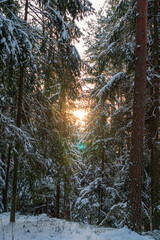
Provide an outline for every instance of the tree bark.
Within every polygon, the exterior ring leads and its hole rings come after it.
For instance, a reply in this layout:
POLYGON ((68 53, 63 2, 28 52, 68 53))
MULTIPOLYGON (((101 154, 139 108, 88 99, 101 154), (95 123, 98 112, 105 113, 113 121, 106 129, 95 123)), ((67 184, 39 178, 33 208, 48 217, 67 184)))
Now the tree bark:
POLYGON ((150 124, 151 150, 151 188, 152 208, 152 224, 153 230, 159 228, 160 216, 159 212, 157 208, 160 199, 159 184, 160 179, 159 162, 159 151, 158 144, 159 138, 158 134, 159 122, 159 80, 158 76, 160 71, 159 70, 159 49, 158 45, 159 41, 158 28, 159 23, 158 25, 159 4, 159 0, 155 0, 154 3, 154 55, 154 76, 152 80, 153 92, 153 99, 152 112, 150 124))
MULTIPOLYGON (((1 155, 2 165, 2 170, 3 168, 2 177, 5 182, 6 175, 5 177, 5 174, 6 170, 5 172, 6 165, 6 161, 5 163, 6 158, 5 154, 3 151, 1 155)), ((3 186, 2 191, 2 202, 4 208, 4 199, 5 189, 3 186)))
POLYGON ((105 151, 104 144, 105 146, 104 139, 105 139, 104 132, 106 120, 106 117, 104 113, 105 111, 104 106, 103 104, 102 109, 103 111, 101 116, 101 120, 100 124, 101 124, 100 128, 101 134, 101 140, 102 140, 100 144, 100 155, 101 171, 101 183, 99 183, 99 212, 98 216, 99 220, 98 220, 100 224, 102 220, 101 218, 101 214, 103 207, 103 190, 102 188, 104 180, 105 175, 104 177, 105 161, 105 151))
POLYGON ((8 151, 7 167, 6 174, 5 184, 4 195, 4 212, 7 212, 8 208, 8 188, 9 174, 10 167, 11 157, 11 151, 12 147, 10 144, 8 151))
POLYGON ((56 202, 55 213, 55 217, 58 218, 59 218, 60 203, 60 180, 57 181, 56 197, 56 202))
POLYGON ((28 11, 28 5, 29 1, 27 0, 26 0, 25 5, 25 14, 24 19, 27 23, 28 11))
POLYGON ((69 221, 70 219, 70 202, 69 198, 68 187, 66 183, 67 182, 68 183, 69 183, 69 179, 70 178, 66 177, 66 181, 64 184, 64 218, 69 221))
MULTIPOLYGON (((16 142, 14 154, 14 162, 13 179, 12 196, 11 213, 10 218, 10 222, 15 222, 16 205, 17 189, 18 171, 18 159, 19 147, 19 143, 17 140, 16 142)), ((17 127, 19 128, 21 127, 22 109, 23 93, 23 89, 24 71, 24 67, 23 65, 20 69, 19 84, 19 95, 18 102, 17 119, 17 127)))
MULTIPOLYGON (((20 146, 18 141, 16 141, 15 149, 14 154, 14 162, 13 179, 12 197, 11 211, 10 218, 10 222, 15 222, 16 205, 17 189, 18 171, 18 155, 20 146)), ((24 75, 24 71, 25 67, 23 61, 24 60, 21 60, 22 62, 20 66, 19 86, 19 94, 18 101, 17 118, 17 127, 20 128, 21 126, 22 111, 23 93, 24 75)), ((27 23, 28 11, 28 0, 26 0, 25 5, 24 15, 24 19, 27 23)))
POLYGON ((141 200, 142 178, 142 170, 143 148, 144 130, 145 114, 146 92, 146 74, 147 66, 146 62, 147 52, 147 18, 148 0, 137 0, 137 8, 136 31, 136 55, 135 68, 134 91, 133 116, 132 131, 131 143, 132 143, 130 160, 129 169, 129 201, 128 205, 129 209, 129 221, 128 223, 130 228, 138 232, 142 231, 141 230, 141 224, 142 220, 141 211, 141 200))
POLYGON ((105 139, 104 132, 106 121, 106 117, 104 113, 105 112, 104 107, 103 105, 103 112, 101 118, 101 140, 102 138, 100 149, 101 165, 101 171, 102 183, 104 179, 104 171, 105 157, 104 140, 105 139))
MULTIPOLYGON (((0 165, 0 171, 1 177, 5 183, 6 175, 6 140, 5 131, 5 127, 3 127, 1 128, 0 129, 1 134, 0 139, 0 160, 1 158, 0 165)), ((0 194, 2 195, 2 203, 4 209, 4 197, 5 191, 5 187, 3 184, 3 187, 1 185, 0 190, 0 194), (2 187, 2 189, 1 188, 1 187, 2 187)))

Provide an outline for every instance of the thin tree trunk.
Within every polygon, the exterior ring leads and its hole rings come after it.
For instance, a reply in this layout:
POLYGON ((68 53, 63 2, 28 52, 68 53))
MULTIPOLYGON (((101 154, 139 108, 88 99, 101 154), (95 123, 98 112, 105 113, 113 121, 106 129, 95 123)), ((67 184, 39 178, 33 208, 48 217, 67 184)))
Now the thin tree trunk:
MULTIPOLYGON (((6 158, 4 151, 1 155, 2 165, 3 172, 2 173, 2 178, 5 182, 6 175, 5 177, 6 168, 5 170, 6 166, 6 160, 5 162, 6 158)), ((2 203, 4 207, 4 200, 5 188, 3 188, 2 191, 2 203)))
POLYGON ((133 115, 132 134, 131 141, 132 145, 131 152, 129 168, 129 177, 130 183, 129 188, 130 186, 129 193, 129 227, 134 230, 140 232, 141 230, 141 224, 142 220, 141 211, 141 200, 142 178, 142 170, 143 148, 144 130, 145 114, 146 92, 146 74, 147 66, 146 62, 147 48, 147 18, 148 0, 137 0, 137 10, 136 33, 136 56, 135 69, 134 92, 133 115))
POLYGON ((104 135, 104 128, 106 121, 106 117, 104 113, 105 112, 104 108, 104 104, 102 108, 103 110, 103 112, 101 118, 101 140, 102 140, 100 144, 100 154, 101 170, 101 183, 99 183, 99 217, 98 215, 99 221, 98 219, 99 223, 100 223, 102 219, 101 218, 101 214, 103 206, 103 194, 102 187, 104 180, 104 175, 105 161, 105 157, 104 140, 105 136, 104 135))
MULTIPOLYGON (((6 140, 5 131, 5 127, 2 127, 2 129, 0 129, 1 133, 1 140, 2 142, 0 144, 2 144, 2 146, 0 150, 1 150, 1 154, 0 159, 1 159, 0 164, 1 172, 0 170, 1 176, 2 178, 5 183, 6 175, 6 140)), ((5 187, 4 185, 1 192, 2 196, 2 202, 4 208, 4 199, 5 187)))
MULTIPOLYGON (((104 141, 105 135, 104 137, 104 132, 106 121, 106 117, 104 113, 103 113, 101 117, 101 136, 102 140, 100 148, 101 154, 100 152, 101 156, 100 155, 101 159, 101 172, 102 182, 104 179, 104 172, 105 156, 104 141)), ((105 111, 104 109, 104 105, 103 107, 103 111, 105 111)))
MULTIPOLYGON (((66 115, 66 88, 64 78, 64 76, 62 76, 62 80, 63 82, 61 86, 60 97, 59 105, 60 107, 60 111, 62 118, 61 124, 60 128, 61 138, 64 139, 67 137, 67 128, 66 124, 67 120, 66 115)), ((66 172, 64 173, 66 181, 65 183, 64 181, 64 218, 68 220, 70 220, 70 208, 69 191, 69 186, 68 188, 69 182, 69 177, 70 179, 68 168, 69 167, 67 162, 66 161, 63 157, 63 152, 62 154, 62 161, 66 169, 66 172)))
MULTIPOLYGON (((13 179, 12 197, 11 211, 10 220, 11 222, 15 222, 16 204, 17 189, 18 171, 18 159, 19 147, 19 143, 17 140, 16 142, 14 154, 14 162, 13 179)), ((17 127, 20 128, 21 126, 22 110, 23 92, 24 69, 23 65, 20 70, 19 83, 19 94, 18 103, 17 120, 17 127)))
POLYGON ((66 183, 64 181, 64 193, 63 206, 63 215, 64 219, 65 217, 66 213, 65 215, 66 211, 66 183))
POLYGON ((55 215, 56 218, 59 218, 60 202, 60 181, 59 179, 57 183, 56 196, 56 202, 55 215))
MULTIPOLYGON (((15 149, 14 154, 14 158, 13 183, 12 196, 11 213, 10 218, 10 222, 15 222, 16 205, 17 189, 18 171, 18 155, 20 146, 18 141, 16 141, 15 149)), ((23 93, 23 89, 24 75, 24 71, 25 67, 23 61, 22 64, 20 67, 19 85, 19 94, 18 103, 17 120, 17 127, 20 128, 21 126, 22 111, 23 93)), ((28 11, 28 0, 26 0, 25 5, 24 15, 24 19, 27 23, 28 11)))
MULTIPOLYGON (((102 183, 104 180, 104 170, 105 156, 105 151, 104 146, 102 146, 101 159, 101 171, 102 183)), ((103 142, 102 144, 104 144, 103 142)))
POLYGON ((158 210, 157 207, 159 203, 160 197, 159 182, 160 178, 159 163, 159 158, 158 137, 159 117, 159 80, 158 75, 160 71, 159 70, 159 49, 158 44, 159 40, 158 29, 158 22, 159 4, 159 0, 155 0, 154 3, 154 77, 152 82, 153 90, 153 104, 151 120, 151 150, 151 187, 152 207, 152 225, 153 229, 158 229, 159 227, 160 215, 158 210))
MULTIPOLYGON (((64 183, 64 217, 66 220, 70 220, 70 203, 68 191, 68 187, 66 183, 64 183)), ((67 176, 67 182, 66 180, 67 184, 69 180, 67 176)))
POLYGON ((99 193, 99 207, 98 220, 98 224, 100 224, 102 220, 101 215, 102 210, 103 206, 103 196, 102 187, 103 182, 101 183, 100 181, 99 183, 99 187, 98 185, 99 193))
POLYGON ((26 0, 25 5, 25 13, 24 20, 27 21, 28 15, 28 5, 29 1, 27 0, 26 0))
POLYGON ((7 163, 6 178, 5 182, 4 197, 4 211, 7 212, 8 208, 8 188, 9 174, 10 167, 11 157, 11 152, 12 146, 10 145, 8 149, 8 156, 7 163))
POLYGON ((67 192, 66 199, 66 213, 65 211, 66 215, 65 213, 66 217, 65 215, 66 220, 70 221, 70 200, 67 192))

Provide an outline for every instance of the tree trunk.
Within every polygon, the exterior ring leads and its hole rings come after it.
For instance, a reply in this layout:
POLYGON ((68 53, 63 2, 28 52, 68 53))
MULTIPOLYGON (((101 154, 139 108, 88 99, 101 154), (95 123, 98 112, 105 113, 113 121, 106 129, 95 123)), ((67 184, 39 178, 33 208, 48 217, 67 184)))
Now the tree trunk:
MULTIPOLYGON (((70 219, 70 203, 68 191, 68 187, 66 183, 64 183, 64 218, 69 221, 70 219)), ((68 183, 69 179, 67 176, 66 182, 68 183)))
MULTIPOLYGON (((18 159, 19 147, 19 143, 17 140, 16 142, 14 154, 14 162, 13 179, 12 197, 11 211, 10 220, 10 222, 15 222, 16 205, 17 189, 18 171, 18 159)), ((17 127, 20 128, 21 126, 22 108, 23 94, 23 90, 24 66, 22 66, 20 70, 19 83, 19 94, 18 103, 17 120, 17 127)))
POLYGON ((27 21, 28 13, 28 2, 30 1, 26 0, 25 5, 25 13, 24 20, 27 21))
POLYGON ((159 70, 159 49, 158 44, 159 40, 158 29, 158 22, 159 4, 159 0, 155 0, 154 3, 154 76, 152 81, 153 91, 153 105, 150 125, 151 134, 150 132, 151 142, 151 188, 152 208, 152 224, 153 230, 159 228, 160 216, 157 206, 158 206, 160 197, 159 186, 160 175, 159 166, 159 153, 158 142, 159 138, 158 134, 159 120, 159 80, 158 75, 160 71, 159 70))
MULTIPOLYGON (((18 141, 16 141, 15 149, 14 154, 14 162, 13 179, 12 200, 11 209, 10 222, 15 222, 16 205, 17 189, 18 171, 18 155, 20 146, 19 145, 18 141)), ((17 119, 17 127, 20 128, 21 126, 22 110, 23 92, 24 73, 24 71, 25 67, 23 61, 24 60, 20 60, 22 61, 22 65, 20 67, 19 85, 19 95, 18 102, 17 119)), ((24 19, 27 23, 28 11, 28 0, 26 0, 25 5, 24 15, 24 19)))
POLYGON ((56 202, 55 213, 55 217, 58 218, 59 218, 59 214, 60 204, 60 181, 59 179, 57 183, 56 196, 56 202))
POLYGON ((104 109, 104 105, 103 108, 103 112, 101 118, 101 140, 102 138, 100 149, 101 165, 101 171, 102 183, 104 179, 104 171, 105 157, 105 153, 104 144, 105 146, 104 140, 105 138, 104 133, 106 121, 105 111, 104 109))
MULTIPOLYGON (((65 138, 67 138, 67 128, 66 124, 67 120, 66 113, 66 88, 64 78, 64 76, 62 76, 62 80, 63 82, 61 85, 60 98, 59 102, 61 117, 62 119, 60 128, 60 132, 62 140, 63 141, 65 141, 65 138)), ((70 208, 69 191, 69 177, 70 179, 69 172, 69 167, 68 162, 67 164, 68 159, 66 160, 63 156, 63 151, 61 155, 62 157, 62 161, 64 165, 66 172, 65 170, 64 175, 66 182, 64 182, 64 218, 68 220, 70 220, 70 208)))
MULTIPOLYGON (((1 174, 2 176, 3 181, 5 181, 6 176, 5 173, 6 171, 5 167, 6 169, 6 164, 5 159, 6 161, 6 157, 4 152, 2 152, 1 156, 2 164, 2 168, 3 170, 1 174)), ((5 189, 3 186, 2 191, 2 202, 4 208, 4 199, 5 189)))
POLYGON ((70 221, 71 220, 70 209, 70 200, 68 195, 67 194, 66 205, 66 220, 70 221))
POLYGON ((131 141, 132 145, 131 152, 129 168, 129 179, 130 183, 129 196, 129 227, 134 230, 139 232, 141 229, 142 216, 141 215, 141 200, 142 178, 142 170, 143 148, 144 130, 145 114, 146 92, 146 74, 147 66, 146 62, 147 48, 147 18, 148 0, 137 0, 137 8, 136 31, 136 55, 135 68, 134 91, 133 116, 132 130, 132 134, 131 141))
POLYGON ((101 140, 102 140, 100 144, 100 154, 101 170, 101 183, 99 183, 99 214, 98 219, 99 217, 99 224, 102 220, 101 218, 101 214, 103 207, 103 190, 102 188, 104 180, 105 175, 104 177, 105 161, 105 145, 104 140, 105 138, 104 133, 106 121, 106 117, 104 113, 105 112, 104 108, 104 104, 102 108, 103 110, 101 117, 101 123, 100 121, 101 127, 100 125, 101 131, 100 129, 101 133, 101 140))
MULTIPOLYGON (((1 177, 3 180, 3 182, 5 182, 6 176, 6 140, 5 131, 5 127, 4 127, 0 128, 1 135, 0 138, 0 161, 1 159, 0 164, 0 171, 1 177)), ((4 199, 5 187, 3 183, 1 187, 0 185, 0 191, 1 189, 0 193, 2 196, 2 204, 4 209, 4 199), (2 190, 1 188, 2 186, 2 190)))
POLYGON ((11 157, 11 151, 12 147, 10 144, 8 151, 7 167, 6 174, 5 184, 4 195, 4 212, 7 212, 8 206, 8 188, 9 174, 10 167, 11 157))

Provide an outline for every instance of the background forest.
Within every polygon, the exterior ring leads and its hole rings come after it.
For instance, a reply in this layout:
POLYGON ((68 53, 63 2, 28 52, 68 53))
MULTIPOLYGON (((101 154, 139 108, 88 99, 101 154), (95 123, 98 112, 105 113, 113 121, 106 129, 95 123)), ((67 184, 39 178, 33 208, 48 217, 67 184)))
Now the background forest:
MULTIPOLYGON (((94 12, 91 3, 87 0, 31 0, 0 0, 0 162, 0 212, 11 211, 11 222, 15 222, 15 211, 25 214, 33 214, 46 213, 53 217, 110 227, 121 227, 128 223, 129 169, 130 153, 132 148, 131 140, 133 111, 135 64, 136 60, 135 49, 140 47, 136 45, 136 0, 108 0, 96 15, 96 20, 88 22, 88 29, 85 34, 84 39, 86 48, 85 59, 81 59, 75 44, 82 35, 77 23, 94 12), (74 114, 75 109, 82 109, 88 113, 83 127, 77 124, 77 118, 74 114)), ((160 228, 160 191, 159 184, 160 180, 159 163, 160 125, 159 116, 160 42, 160 5, 159 0, 148 0, 147 54, 146 103, 143 154, 142 183, 142 229, 146 231, 160 228)))

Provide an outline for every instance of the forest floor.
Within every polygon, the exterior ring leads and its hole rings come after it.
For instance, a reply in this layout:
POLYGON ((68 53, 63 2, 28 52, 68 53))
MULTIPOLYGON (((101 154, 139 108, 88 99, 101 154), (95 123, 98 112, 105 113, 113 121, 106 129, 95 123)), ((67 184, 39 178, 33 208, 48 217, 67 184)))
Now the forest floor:
POLYGON ((68 221, 53 218, 49 218, 46 214, 42 214, 38 216, 19 215, 18 213, 16 216, 16 223, 14 224, 9 223, 9 213, 0 214, 0 240, 42 240, 151 240, 156 238, 149 236, 142 236, 136 233, 131 231, 126 227, 120 228, 122 229, 104 228, 81 223, 67 222, 68 221))

